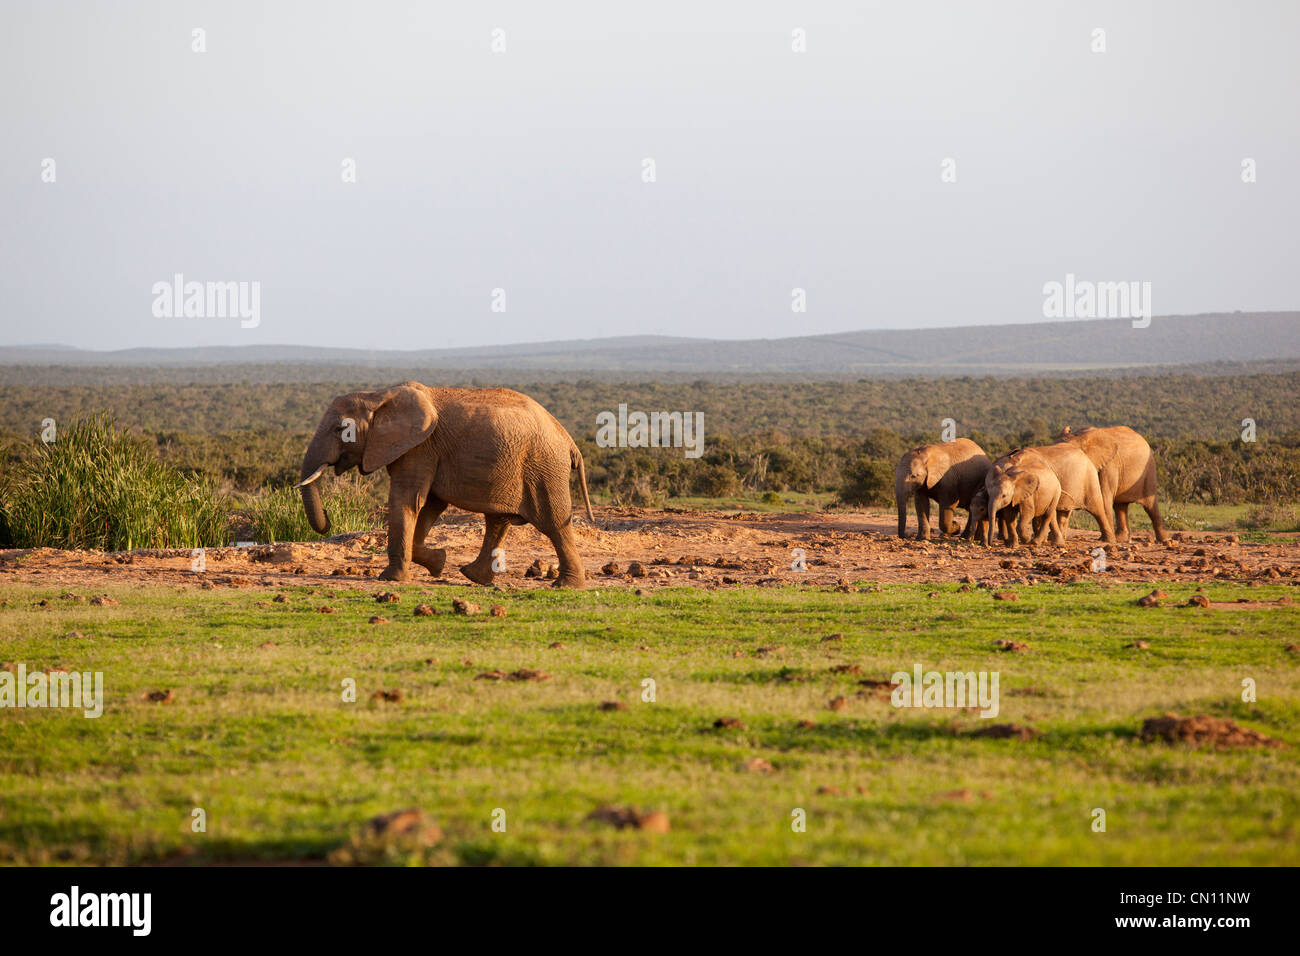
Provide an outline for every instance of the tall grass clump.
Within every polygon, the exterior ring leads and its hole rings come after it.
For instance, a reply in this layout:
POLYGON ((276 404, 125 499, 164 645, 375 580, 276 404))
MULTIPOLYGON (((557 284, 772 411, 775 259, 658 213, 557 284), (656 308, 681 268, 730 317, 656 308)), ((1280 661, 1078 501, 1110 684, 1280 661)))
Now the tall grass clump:
MULTIPOLYGON (((247 502, 246 510, 252 537, 259 542, 294 542, 319 540, 322 536, 313 531, 308 523, 299 491, 292 487, 282 487, 272 490, 264 490, 247 502)), ((330 534, 376 530, 384 525, 386 510, 376 497, 374 483, 350 474, 326 482, 325 478, 318 479, 323 485, 322 500, 330 519, 330 534)))
POLYGON ((0 501, 0 533, 12 546, 110 550, 145 548, 205 547, 226 544, 228 523, 225 498, 206 483, 195 483, 160 461, 152 444, 119 429, 109 415, 79 418, 60 428, 52 443, 36 442, 7 476, 0 501))

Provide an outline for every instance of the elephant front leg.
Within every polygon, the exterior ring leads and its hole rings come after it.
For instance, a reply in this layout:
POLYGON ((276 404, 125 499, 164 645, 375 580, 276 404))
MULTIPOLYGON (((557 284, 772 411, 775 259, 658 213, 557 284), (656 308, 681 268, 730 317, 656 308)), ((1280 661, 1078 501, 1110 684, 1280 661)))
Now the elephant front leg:
POLYGON ((436 498, 430 498, 420 511, 415 527, 412 545, 412 561, 424 567, 433 576, 440 575, 445 565, 447 555, 445 549, 427 547, 424 542, 430 530, 447 506, 446 502, 436 498))
POLYGON ((398 499, 396 495, 390 495, 388 522, 388 565, 379 575, 379 579, 393 581, 404 581, 409 579, 411 575, 410 565, 412 560, 413 538, 416 522, 415 508, 409 503, 398 499))
POLYGON ((1126 503, 1116 503, 1113 507, 1114 525, 1115 537, 1118 542, 1128 542, 1130 534, 1128 516, 1128 509, 1129 505, 1126 503))
POLYGON ((493 563, 495 559, 493 553, 503 542, 509 527, 509 521, 506 516, 496 515, 486 515, 484 539, 478 556, 473 562, 460 568, 461 572, 473 582, 489 587, 493 582, 495 574, 493 563))
POLYGON ((918 529, 917 540, 930 540, 930 501, 927 495, 917 492, 914 497, 914 504, 917 515, 918 529))
POLYGON ((939 502, 939 521, 940 535, 949 536, 955 535, 959 532, 960 528, 956 514, 956 502, 939 502))

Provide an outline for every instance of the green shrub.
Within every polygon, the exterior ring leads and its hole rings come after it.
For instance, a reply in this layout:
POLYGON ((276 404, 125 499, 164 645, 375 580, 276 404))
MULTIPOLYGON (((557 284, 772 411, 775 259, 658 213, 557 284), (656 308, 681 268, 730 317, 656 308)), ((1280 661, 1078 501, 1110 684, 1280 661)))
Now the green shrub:
POLYGON ((206 482, 192 481, 162 463, 149 443, 117 428, 112 418, 101 415, 76 419, 60 429, 53 443, 38 442, 28 447, 6 479, 0 511, 0 532, 11 546, 114 550, 216 546, 227 543, 226 500, 206 482))
MULTIPOLYGON (((255 541, 268 543, 319 540, 322 536, 313 531, 307 521, 300 492, 292 486, 263 491, 245 503, 248 532, 255 541)), ((349 474, 328 481, 322 477, 322 499, 330 519, 330 534, 376 530, 386 523, 386 508, 377 501, 372 481, 349 474)))
POLYGON ((839 499, 846 504, 888 506, 894 504, 894 488, 896 461, 878 459, 862 456, 845 470, 845 481, 839 492, 839 499))

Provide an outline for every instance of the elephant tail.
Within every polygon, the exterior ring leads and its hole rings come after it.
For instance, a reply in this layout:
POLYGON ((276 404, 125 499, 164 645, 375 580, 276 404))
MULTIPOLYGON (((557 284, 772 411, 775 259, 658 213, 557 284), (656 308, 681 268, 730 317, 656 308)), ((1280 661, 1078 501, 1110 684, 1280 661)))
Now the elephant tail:
POLYGON ((584 460, 576 445, 571 442, 571 468, 576 468, 578 475, 584 502, 589 520, 594 526, 595 522, 594 516, 590 502, 585 472, 584 460))

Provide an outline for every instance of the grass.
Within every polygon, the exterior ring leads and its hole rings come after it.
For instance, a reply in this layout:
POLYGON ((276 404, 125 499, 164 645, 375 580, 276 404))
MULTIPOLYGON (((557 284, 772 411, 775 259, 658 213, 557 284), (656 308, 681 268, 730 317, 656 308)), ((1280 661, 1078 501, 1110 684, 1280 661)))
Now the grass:
POLYGON ((191 481, 161 462, 150 444, 116 427, 111 418, 103 415, 77 419, 58 429, 49 443, 38 441, 27 448, 19 466, 7 477, 0 506, 0 539, 18 547, 47 547, 113 550, 154 547, 202 547, 226 543, 226 500, 207 483, 191 481))
MULTIPOLYGON (((850 595, 812 588, 666 589, 640 597, 621 589, 484 591, 430 584, 398 586, 401 604, 376 605, 370 592, 287 586, 283 605, 266 588, 175 589, 161 586, 108 587, 121 606, 95 607, 61 598, 64 588, 0 585, 0 660, 105 673, 106 708, 99 720, 65 710, 0 709, 0 862, 118 862, 321 859, 374 814, 418 805, 447 832, 438 849, 414 854, 416 862, 479 864, 1300 864, 1300 672, 1284 646, 1296 640, 1300 606, 1248 609, 1136 608, 1133 600, 1150 588, 1090 583, 1022 587, 1016 604, 946 585, 894 585, 850 595), (973 714, 895 709, 888 701, 854 697, 857 677, 827 673, 838 663, 858 663, 864 677, 888 677, 898 669, 997 670, 1001 680, 1000 721, 1030 724, 1044 733, 1032 742, 972 738, 955 732, 989 724, 973 714), (1167 711, 1223 715, 1285 741, 1286 749, 1221 752, 1139 741, 1141 720, 1167 711), (584 817, 607 802, 665 810, 672 832, 617 831, 584 817), (509 617, 411 616, 417 602, 448 608, 452 594, 507 606, 509 617), (554 676, 545 684, 474 680, 482 671, 541 668, 554 676), (999 653, 994 638, 1025 640, 1029 652, 999 653), (372 702, 379 688, 403 690, 400 704, 372 702), (1241 680, 1257 682, 1258 703, 1241 702, 1241 680), (174 703, 149 704, 143 693, 173 689, 174 703), (771 775, 742 769, 753 756, 773 763, 771 775), (190 832, 191 810, 207 813, 207 832, 190 832), (744 729, 713 730, 721 715, 741 718, 744 729), (1107 832, 1091 832, 1092 810, 1107 811, 1107 832), (796 807, 807 812, 806 833, 790 829, 796 807), (355 679, 358 702, 344 703, 341 686, 355 679), (497 808, 506 811, 506 833, 490 829, 497 808), (641 700, 646 679, 656 682, 656 701, 641 700), (851 700, 842 712, 825 707, 837 695, 851 700), (605 700, 622 700, 627 710, 599 711, 605 700), (942 793, 970 790, 969 801, 944 799, 942 793), (377 612, 393 619, 387 626, 366 623, 377 612)), ((1209 584, 1212 600, 1276 600, 1292 587, 1209 584)), ((1173 599, 1185 599, 1192 585, 1166 584, 1173 599)))
MULTIPOLYGON (((262 492, 248 500, 240 524, 246 527, 253 540, 265 543, 321 540, 322 536, 313 531, 307 521, 300 492, 291 486, 262 492)), ((377 502, 372 490, 373 481, 352 474, 322 480, 322 500, 331 521, 330 534, 375 530, 386 526, 386 506, 377 502)))

